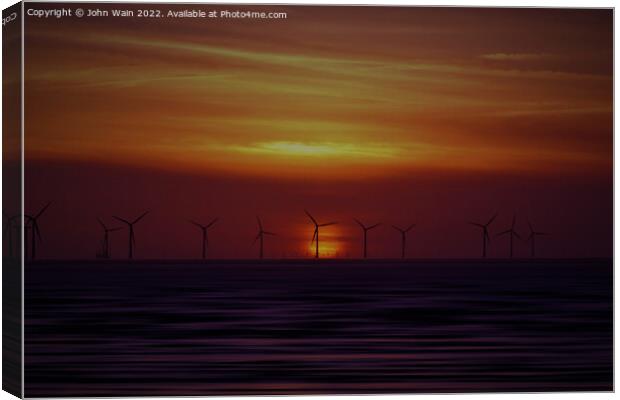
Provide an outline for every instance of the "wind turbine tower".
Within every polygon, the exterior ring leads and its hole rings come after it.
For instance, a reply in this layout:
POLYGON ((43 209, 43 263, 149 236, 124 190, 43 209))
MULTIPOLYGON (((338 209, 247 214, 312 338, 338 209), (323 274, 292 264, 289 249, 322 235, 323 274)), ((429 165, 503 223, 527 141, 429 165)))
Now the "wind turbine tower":
MULTIPOLYGON (((43 240, 42 239, 39 226, 38 224, 38 220, 43 214, 46 210, 51 204, 49 201, 36 215, 32 216, 27 215, 25 216, 29 221, 25 228, 25 232, 27 232, 28 228, 31 228, 31 250, 32 254, 31 259, 34 260, 36 259, 36 249, 37 239, 39 242, 43 240)), ((27 234, 25 234, 25 240, 27 240, 27 234)))
POLYGON ((366 226, 360 221, 356 219, 355 218, 356 223, 362 228, 363 232, 363 258, 367 258, 367 237, 368 231, 377 227, 382 224, 378 223, 370 226, 366 226))
POLYGON ((129 230, 129 249, 128 258, 133 260, 133 250, 135 243, 134 225, 140 221, 144 216, 148 214, 148 210, 141 215, 133 221, 129 221, 125 219, 116 216, 112 216, 119 221, 124 223, 128 226, 129 230))
POLYGON ((541 236, 548 235, 548 234, 543 232, 539 232, 534 229, 532 224, 528 221, 528 225, 530 230, 530 234, 528 237, 528 241, 530 241, 531 245, 531 258, 535 257, 536 251, 536 236, 541 236))
POLYGON ((104 237, 102 243, 102 256, 107 259, 110 258, 111 254, 111 249, 109 239, 109 233, 112 232, 120 230, 122 228, 109 228, 103 223, 101 219, 97 218, 97 220, 103 229, 104 233, 104 237))
POLYGON ((267 231, 264 230, 263 227, 262 223, 259 217, 257 215, 257 221, 259 229, 257 236, 255 238, 254 242, 255 244, 257 240, 260 240, 260 245, 259 258, 263 260, 264 254, 264 235, 275 236, 275 233, 267 231))
POLYGON ((210 222, 206 225, 200 224, 194 221, 189 222, 201 229, 202 233, 202 259, 206 259, 208 246, 208 230, 218 221, 217 217, 210 222))
POLYGON ((510 258, 513 258, 513 241, 514 237, 520 239, 520 237, 516 231, 515 230, 516 219, 516 215, 513 215, 512 223, 510 229, 504 231, 498 234, 497 235, 497 236, 501 236, 507 234, 511 235, 510 236, 510 258))
POLYGON ((409 231, 415 227, 415 224, 411 224, 411 225, 404 229, 394 225, 391 226, 400 233, 401 237, 401 258, 403 259, 405 258, 406 240, 406 235, 409 231))
POLYGON ((498 214, 497 213, 490 218, 486 224, 482 224, 474 222, 470 222, 470 224, 478 227, 482 229, 482 257, 486 259, 487 251, 487 246, 490 241, 490 237, 488 232, 488 228, 491 224, 496 218, 498 214))
POLYGON ((319 228, 337 224, 337 222, 333 222, 323 223, 322 224, 318 223, 316 219, 306 210, 304 210, 307 215, 311 220, 315 227, 311 243, 315 243, 315 258, 318 259, 319 257, 319 228))

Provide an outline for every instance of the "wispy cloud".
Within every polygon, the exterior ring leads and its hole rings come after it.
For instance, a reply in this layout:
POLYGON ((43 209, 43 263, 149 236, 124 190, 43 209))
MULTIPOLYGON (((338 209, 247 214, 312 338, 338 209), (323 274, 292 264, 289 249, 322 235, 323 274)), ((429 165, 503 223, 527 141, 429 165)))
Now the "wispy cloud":
POLYGON ((494 53, 490 54, 485 54, 480 57, 488 60, 501 61, 523 61, 538 60, 552 58, 552 55, 548 54, 540 53, 494 53))
POLYGON ((369 143, 365 144, 353 143, 317 142, 311 142, 307 143, 301 142, 275 141, 277 142, 264 142, 243 146, 228 146, 229 150, 238 152, 279 156, 310 157, 329 157, 380 158, 391 158, 396 156, 399 152, 398 148, 381 144, 375 144, 369 143))

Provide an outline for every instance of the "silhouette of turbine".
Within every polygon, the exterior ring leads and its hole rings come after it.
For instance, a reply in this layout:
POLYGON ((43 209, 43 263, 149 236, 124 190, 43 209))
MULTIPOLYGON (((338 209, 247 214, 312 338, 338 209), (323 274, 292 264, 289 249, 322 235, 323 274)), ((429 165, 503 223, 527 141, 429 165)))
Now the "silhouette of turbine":
POLYGON ((109 239, 109 233, 112 232, 117 231, 123 228, 118 227, 116 228, 107 228, 107 226, 103 223, 101 219, 97 218, 97 220, 103 229, 104 231, 104 235, 102 243, 102 252, 101 256, 106 259, 110 258, 110 251, 111 251, 109 239))
POLYGON ((532 225, 528 219, 528 225, 530 230, 530 234, 528 237, 528 241, 532 242, 531 243, 531 257, 535 257, 535 242, 536 236, 539 236, 548 235, 547 233, 535 231, 532 225))
MULTIPOLYGON (((21 251, 20 242, 19 240, 14 240, 15 237, 20 238, 22 223, 21 214, 14 215, 9 217, 3 210, 6 221, 3 230, 3 237, 7 238, 8 258, 19 257, 21 251)), ((28 242, 28 233, 31 228, 25 222, 27 219, 30 223, 31 216, 24 216, 24 229, 23 233, 24 247, 24 259, 27 260, 29 255, 28 250, 29 249, 28 242)))
MULTIPOLYGON (((31 229, 31 259, 34 260, 36 259, 36 247, 37 241, 41 242, 42 240, 40 229, 38 224, 38 220, 46 210, 51 204, 49 201, 35 216, 25 215, 25 217, 29 220, 24 229, 25 233, 25 241, 27 241, 27 232, 30 227, 31 229)), ((27 254, 27 251, 24 252, 27 254)))
POLYGON ((316 240, 315 254, 315 258, 319 259, 319 228, 337 224, 337 222, 331 222, 327 223, 319 224, 313 216, 306 210, 304 210, 307 215, 311 220, 315 227, 315 228, 312 239, 311 244, 315 242, 316 240))
POLYGON ((189 222, 201 229, 202 233, 202 259, 206 259, 207 254, 208 242, 208 229, 212 227, 218 220, 218 218, 214 218, 211 222, 205 225, 197 223, 197 222, 190 220, 189 222))
POLYGON ((8 216, 4 209, 3 208, 2 212, 4 220, 3 231, 3 239, 4 237, 7 243, 8 257, 12 257, 12 230, 13 226, 12 222, 11 217, 8 216))
POLYGON ((497 237, 507 234, 511 235, 510 236, 510 258, 513 258, 513 241, 514 237, 521 239, 521 238, 515 230, 516 218, 516 214, 513 214, 513 217, 510 229, 503 231, 496 235, 497 237))
POLYGON ((133 259, 133 247, 135 243, 134 226, 134 224, 138 223, 145 215, 147 215, 149 211, 146 211, 141 215, 137 218, 131 222, 125 219, 121 218, 117 216, 113 216, 113 218, 117 219, 119 221, 124 223, 128 226, 129 232, 129 250, 128 257, 129 259, 133 259))
POLYGON ((392 225, 393 228, 398 231, 401 235, 401 258, 404 259, 405 257, 406 239, 406 235, 411 229, 415 227, 415 224, 412 224, 405 229, 403 229, 394 225, 392 225))
POLYGON ((488 228, 490 225, 496 218, 498 214, 496 213, 486 224, 482 224, 474 222, 470 222, 470 224, 478 227, 482 229, 482 257, 486 259, 486 255, 487 245, 490 241, 490 237, 488 232, 488 228))
POLYGON ((367 258, 367 235, 368 231, 381 225, 381 223, 378 223, 367 227, 360 221, 356 219, 354 219, 358 225, 362 228, 364 234, 363 239, 363 258, 367 258))
MULTIPOLYGON (((30 248, 29 241, 29 232, 31 229, 30 223, 32 218, 28 215, 24 215, 23 224, 22 223, 23 231, 23 236, 24 256, 24 260, 28 260, 30 256, 29 249, 30 248)), ((15 229, 18 237, 20 233, 20 226, 16 224, 15 229)), ((18 248, 17 251, 17 255, 22 250, 18 248)))
MULTIPOLYGON (((6 237, 7 243, 8 257, 12 258, 14 254, 14 250, 13 231, 14 230, 19 227, 15 222, 22 215, 17 215, 9 216, 3 209, 3 215, 6 220, 5 224, 3 228, 3 237, 6 237)), ((19 251, 15 252, 19 254, 19 251)))
POLYGON ((270 232, 263 229, 263 226, 261 221, 259 217, 257 215, 257 220, 259 229, 258 233, 253 243, 253 244, 257 243, 255 242, 260 239, 260 248, 259 255, 260 259, 263 259, 263 255, 264 255, 263 251, 264 241, 264 235, 268 235, 275 236, 275 233, 270 232))
MULTIPOLYGON (((28 247, 28 243, 26 239, 28 238, 27 233, 28 229, 25 224, 26 216, 22 220, 22 215, 17 215, 12 217, 13 221, 12 223, 13 233, 13 238, 22 238, 24 245, 24 259, 26 259, 28 255, 27 249, 28 247), (20 229, 24 226, 23 238, 22 235, 22 230, 20 229)), ((15 258, 19 258, 22 250, 20 244, 21 244, 20 240, 14 240, 12 251, 15 258)))

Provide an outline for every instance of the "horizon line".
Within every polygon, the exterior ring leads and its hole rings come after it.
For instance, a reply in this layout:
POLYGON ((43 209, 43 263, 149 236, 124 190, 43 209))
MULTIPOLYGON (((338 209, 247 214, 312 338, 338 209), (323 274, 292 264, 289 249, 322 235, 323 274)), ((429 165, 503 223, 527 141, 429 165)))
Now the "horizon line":
MULTIPOLYGON (((474 262, 492 263, 503 262, 515 263, 536 262, 586 261, 591 260, 613 260, 613 255, 608 256, 574 257, 535 257, 505 258, 499 257, 495 258, 469 257, 420 258, 332 258, 326 257, 317 259, 312 257, 296 258, 225 258, 202 259, 198 258, 146 258, 132 259, 126 258, 110 259, 84 258, 68 259, 46 259, 26 260, 24 264, 46 264, 63 262, 70 263, 79 263, 84 262, 102 264, 129 263, 139 264, 146 263, 181 263, 190 264, 237 263, 253 263, 262 264, 296 262, 316 264, 333 262, 340 263, 363 263, 370 264, 380 262, 395 264, 434 262, 461 262, 465 263, 474 262)), ((4 256, 2 260, 16 260, 4 256)))

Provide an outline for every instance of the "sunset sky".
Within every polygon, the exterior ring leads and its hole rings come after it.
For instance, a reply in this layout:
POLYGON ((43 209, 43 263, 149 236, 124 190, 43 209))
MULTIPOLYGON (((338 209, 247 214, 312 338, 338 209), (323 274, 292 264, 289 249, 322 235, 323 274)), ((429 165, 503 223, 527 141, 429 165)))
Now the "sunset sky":
MULTIPOLYGON (((477 257, 480 252, 479 232, 466 222, 487 220, 497 211, 489 255, 506 256, 508 241, 493 234, 507 229, 515 212, 520 235, 527 236, 527 218, 540 230, 551 234, 538 242, 538 254, 547 257, 612 256, 612 126, 613 32, 612 10, 498 9, 263 6, 262 10, 288 13, 287 20, 92 18, 40 19, 26 16, 25 93, 26 211, 33 213, 50 200, 54 202, 40 222, 43 237, 42 258, 92 258, 101 236, 96 216, 114 225, 111 215, 132 219, 146 210, 152 211, 136 228, 137 258, 188 258, 200 255, 200 231, 186 221, 221 218, 211 233, 212 257, 254 257, 259 251, 252 243, 256 230, 256 214, 279 236, 266 240, 267 257, 307 257, 313 229, 303 211, 308 208, 319 220, 341 222, 321 231, 324 257, 358 257, 361 253, 361 231, 352 218, 385 225, 370 232, 369 256, 398 256, 399 236, 390 225, 418 224, 409 237, 409 257, 477 257)), ((114 258, 126 256, 127 231, 113 233, 112 250, 114 258)), ((163 10, 253 10, 259 7, 159 6, 163 10)), ((528 255, 528 243, 517 243, 517 255, 528 255)))

